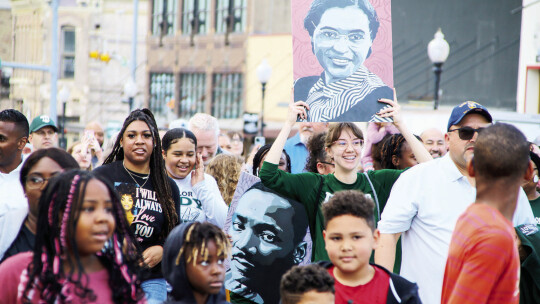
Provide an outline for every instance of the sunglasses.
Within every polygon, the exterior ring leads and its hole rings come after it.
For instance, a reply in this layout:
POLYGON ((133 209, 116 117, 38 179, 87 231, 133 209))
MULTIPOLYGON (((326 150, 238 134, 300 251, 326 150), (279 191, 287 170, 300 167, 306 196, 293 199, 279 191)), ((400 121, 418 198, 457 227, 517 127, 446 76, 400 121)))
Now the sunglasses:
POLYGON ((461 140, 469 140, 473 138, 475 132, 479 133, 485 128, 481 128, 475 129, 471 127, 466 126, 466 127, 459 128, 457 129, 447 131, 449 132, 458 131, 458 135, 461 140))

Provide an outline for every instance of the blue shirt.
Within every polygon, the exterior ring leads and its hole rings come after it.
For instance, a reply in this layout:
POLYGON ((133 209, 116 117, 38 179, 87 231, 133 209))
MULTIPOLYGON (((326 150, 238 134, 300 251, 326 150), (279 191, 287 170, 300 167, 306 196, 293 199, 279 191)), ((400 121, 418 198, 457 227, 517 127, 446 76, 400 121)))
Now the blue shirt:
POLYGON ((289 155, 291 159, 291 173, 295 174, 305 172, 304 168, 307 162, 307 159, 309 154, 307 148, 300 140, 300 134, 299 131, 296 135, 288 139, 284 147, 285 150, 289 155))

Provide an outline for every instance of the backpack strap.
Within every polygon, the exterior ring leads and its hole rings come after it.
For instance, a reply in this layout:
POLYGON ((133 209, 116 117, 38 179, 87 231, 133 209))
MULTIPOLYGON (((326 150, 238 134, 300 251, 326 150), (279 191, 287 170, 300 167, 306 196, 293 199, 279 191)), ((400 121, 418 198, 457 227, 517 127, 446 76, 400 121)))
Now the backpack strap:
POLYGON ((323 179, 322 175, 318 175, 320 182, 319 188, 317 194, 317 199, 319 199, 321 195, 324 181, 324 177, 323 179))
POLYGON ((368 173, 366 172, 363 173, 369 183, 371 188, 374 195, 373 199, 374 199, 377 211, 377 220, 380 220, 380 209, 379 202, 378 198, 377 193, 372 182, 369 177, 368 173))

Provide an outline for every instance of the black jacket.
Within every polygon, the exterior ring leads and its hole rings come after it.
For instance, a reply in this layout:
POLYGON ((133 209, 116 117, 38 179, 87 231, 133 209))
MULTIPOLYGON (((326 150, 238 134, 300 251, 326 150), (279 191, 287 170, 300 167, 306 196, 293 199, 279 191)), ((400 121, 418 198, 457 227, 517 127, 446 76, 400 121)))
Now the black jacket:
POLYGON ((521 242, 520 254, 521 264, 520 293, 520 304, 539 303, 540 301, 540 232, 537 225, 531 224, 525 224, 515 228, 517 234, 521 242))
MULTIPOLYGON (((422 304, 418 292, 418 287, 416 283, 413 283, 400 276, 389 271, 383 267, 375 264, 369 264, 383 270, 390 275, 390 285, 388 291, 386 304, 395 304, 399 303, 406 304, 422 304)), ((330 262, 326 261, 321 261, 317 263, 327 269, 334 265, 330 262)))

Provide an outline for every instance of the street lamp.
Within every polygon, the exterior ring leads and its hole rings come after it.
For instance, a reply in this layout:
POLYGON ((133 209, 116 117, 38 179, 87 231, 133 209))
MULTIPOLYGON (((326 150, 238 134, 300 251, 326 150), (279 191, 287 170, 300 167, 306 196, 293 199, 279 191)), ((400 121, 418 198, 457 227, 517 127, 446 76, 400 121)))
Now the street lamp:
POLYGON ((136 97, 137 91, 137 87, 133 79, 133 78, 130 77, 124 86, 124 93, 125 95, 128 99, 129 107, 129 111, 130 113, 133 109, 133 104, 135 95, 136 97))
POLYGON ((66 106, 70 96, 70 90, 66 87, 68 86, 63 86, 61 90, 59 91, 58 96, 58 100, 62 102, 63 109, 62 122, 60 130, 61 134, 60 142, 59 144, 61 148, 66 149, 67 147, 67 141, 65 137, 66 115, 66 106))
POLYGON ((263 118, 264 114, 264 99, 265 95, 266 85, 268 81, 271 76, 272 70, 271 66, 268 63, 266 59, 263 59, 263 60, 259 65, 256 70, 257 76, 262 86, 261 112, 260 123, 261 121, 260 130, 260 136, 264 136, 264 122, 263 118))
POLYGON ((434 66, 433 70, 435 75, 435 81, 434 104, 434 109, 437 110, 439 101, 439 90, 440 76, 442 72, 442 65, 446 60, 449 54, 449 46, 448 42, 444 39, 444 35, 439 27, 439 30, 434 34, 434 39, 429 42, 427 49, 428 55, 434 66))

